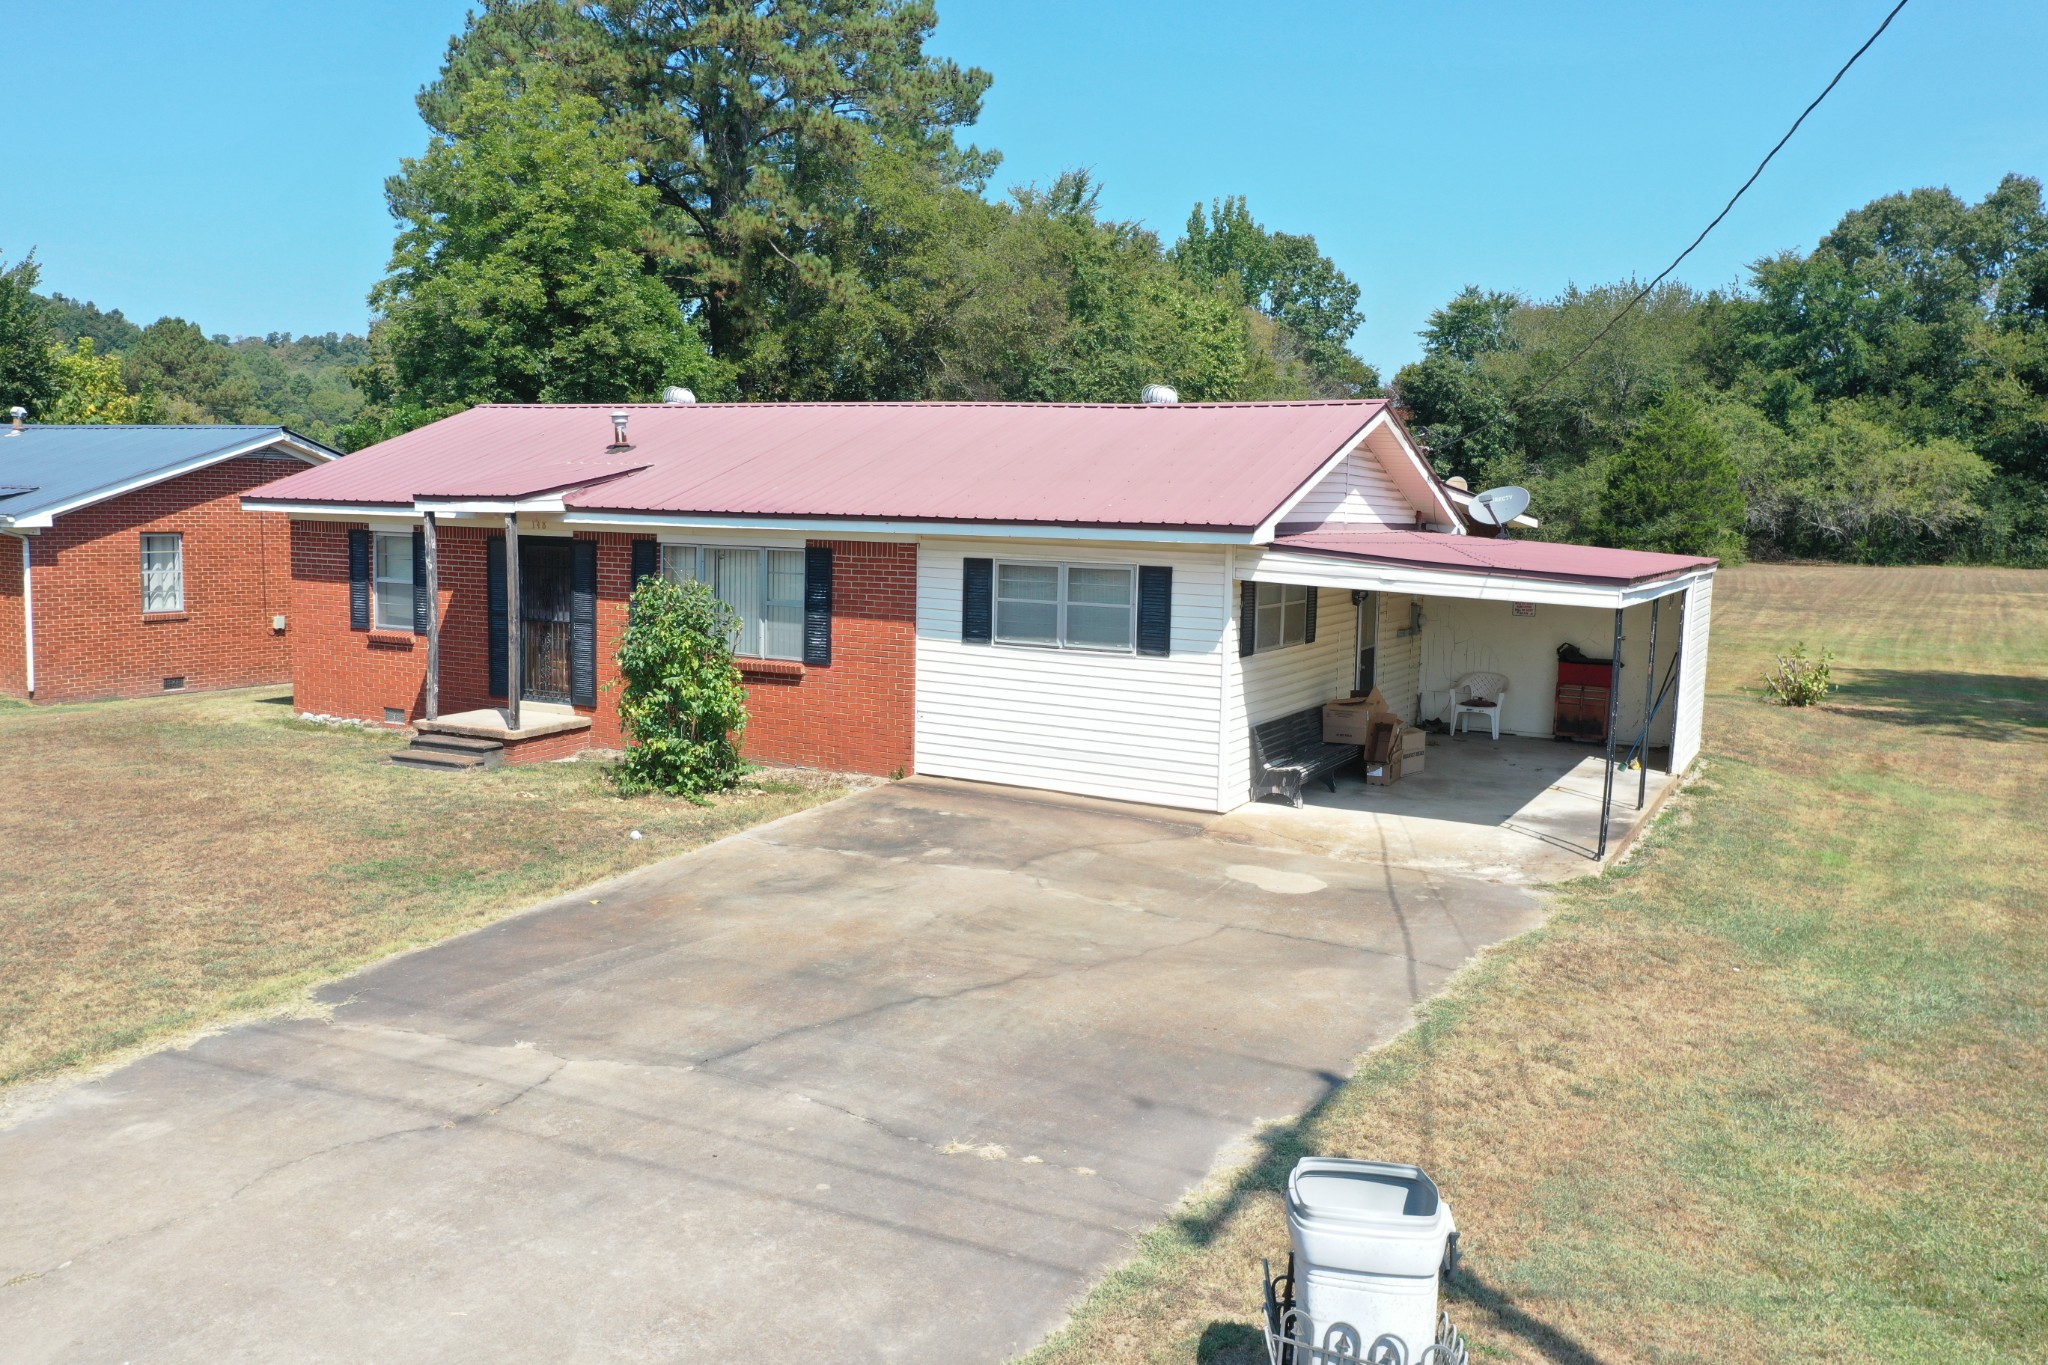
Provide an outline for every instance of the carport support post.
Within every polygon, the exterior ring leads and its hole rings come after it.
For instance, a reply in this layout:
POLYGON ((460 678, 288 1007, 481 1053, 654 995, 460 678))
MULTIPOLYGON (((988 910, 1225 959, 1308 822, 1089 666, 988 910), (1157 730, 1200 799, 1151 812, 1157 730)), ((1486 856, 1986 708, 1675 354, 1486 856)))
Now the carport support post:
POLYGON ((523 659, 519 562, 518 516, 515 511, 505 513, 505 561, 507 676, 506 726, 509 731, 520 729, 520 701, 523 659))
POLYGON ((1623 610, 1618 607, 1614 615, 1614 636, 1610 664, 1609 710, 1606 727, 1605 767, 1598 846, 1595 861, 1603 860, 1608 847, 1610 818, 1613 795, 1616 730, 1618 719, 1618 687, 1620 676, 1623 639, 1623 610))
POLYGON ((424 512, 423 529, 424 562, 429 608, 424 706, 425 720, 432 721, 438 720, 438 681, 440 657, 440 624, 437 537, 437 514, 430 510, 424 512))
POLYGON ((1660 603, 1660 598, 1651 600, 1652 607, 1647 662, 1645 715, 1641 734, 1637 748, 1639 768, 1639 785, 1637 807, 1639 811, 1645 806, 1647 792, 1647 771, 1648 735, 1655 703, 1656 673, 1655 667, 1660 603))

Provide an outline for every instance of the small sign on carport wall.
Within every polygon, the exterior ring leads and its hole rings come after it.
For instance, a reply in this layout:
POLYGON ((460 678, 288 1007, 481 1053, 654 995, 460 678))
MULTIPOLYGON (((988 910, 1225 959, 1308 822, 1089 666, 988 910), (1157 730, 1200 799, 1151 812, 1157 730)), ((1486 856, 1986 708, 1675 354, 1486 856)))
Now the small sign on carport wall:
POLYGON ((1536 613, 1536 604, 1532 602, 1517 602, 1512 605, 1513 615, 1517 617, 1534 617, 1536 613))

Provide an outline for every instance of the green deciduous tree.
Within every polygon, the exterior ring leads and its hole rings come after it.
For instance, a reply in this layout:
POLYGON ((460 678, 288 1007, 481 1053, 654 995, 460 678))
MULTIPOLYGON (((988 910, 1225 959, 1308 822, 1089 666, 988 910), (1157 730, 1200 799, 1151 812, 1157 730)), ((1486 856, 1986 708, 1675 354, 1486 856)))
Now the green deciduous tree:
POLYGON ((1746 510, 1737 471, 1718 428, 1707 419, 1698 401, 1685 394, 1673 394, 1651 410, 1606 467, 1596 524, 1601 541, 1618 547, 1736 559, 1741 557, 1746 510))
POLYGON ((54 395, 58 381, 52 353, 52 338, 40 298, 34 293, 41 272, 32 252, 10 266, 0 258, 0 410, 15 406, 27 408, 33 420, 45 420, 42 415, 54 395))
POLYGON ((152 405, 142 396, 130 393, 123 381, 121 362, 118 357, 98 355, 93 338, 81 335, 71 350, 53 347, 53 360, 58 379, 56 395, 42 420, 52 423, 75 424, 125 424, 152 420, 152 405))
POLYGON ((596 100, 567 90, 538 67, 511 70, 466 83, 447 114, 447 130, 387 183, 387 200, 401 227, 388 274, 369 296, 384 316, 376 339, 385 374, 364 377, 384 409, 368 422, 432 415, 482 401, 613 401, 652 398, 666 382, 712 387, 718 382, 696 330, 685 320, 675 297, 653 274, 641 249, 652 229, 653 191, 631 182, 623 138, 604 123, 596 100))
POLYGON ((489 0, 452 44, 441 78, 421 96, 422 114, 444 134, 456 135, 465 91, 508 69, 545 63, 600 102, 638 181, 656 196, 655 235, 648 250, 679 297, 701 314, 713 354, 735 367, 741 392, 753 397, 792 396, 785 364, 792 347, 789 326, 865 283, 832 248, 868 153, 881 146, 915 157, 953 184, 979 183, 994 161, 954 145, 953 131, 974 121, 990 77, 923 51, 937 18, 929 0, 827 0, 769 5, 723 0, 673 0, 660 4, 559 3, 554 0, 489 0))

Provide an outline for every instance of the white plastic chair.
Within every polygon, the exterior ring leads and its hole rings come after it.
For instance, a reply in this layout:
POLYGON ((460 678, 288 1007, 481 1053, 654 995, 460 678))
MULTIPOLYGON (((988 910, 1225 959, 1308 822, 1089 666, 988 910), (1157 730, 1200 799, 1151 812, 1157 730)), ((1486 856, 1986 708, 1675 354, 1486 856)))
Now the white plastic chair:
MULTIPOLYGON (((1452 707, 1451 732, 1457 734, 1461 718, 1477 714, 1489 718, 1492 738, 1497 742, 1500 736, 1500 716, 1510 679, 1500 673, 1480 671, 1463 675, 1453 683, 1451 691, 1452 707)), ((1464 724, 1469 734, 1469 719, 1464 724)))

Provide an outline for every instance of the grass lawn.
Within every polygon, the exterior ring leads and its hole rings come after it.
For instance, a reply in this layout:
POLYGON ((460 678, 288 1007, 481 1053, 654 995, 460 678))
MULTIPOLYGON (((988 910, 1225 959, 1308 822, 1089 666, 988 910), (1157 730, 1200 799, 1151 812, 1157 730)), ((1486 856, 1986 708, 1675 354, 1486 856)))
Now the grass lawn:
POLYGON ((1626 867, 1561 890, 1547 926, 1488 955, 1313 1115, 1265 1135, 1261 1159, 1142 1238, 1134 1261, 1104 1281, 1032 1365, 1157 1361, 1264 1362, 1254 1319, 1261 1257, 1284 1261, 1288 1243, 1278 1189, 1305 1151, 1417 1161, 1438 1178, 1459 1218, 1469 1259, 1448 1304, 1484 1362, 1993 1361, 2038 1365, 2048 1357, 2048 591, 2048 572, 1752 566, 1719 577, 1703 775, 1626 867), (1746 695, 1771 652, 1800 640, 1835 650, 1841 691, 1824 709, 1788 712, 1746 695))
POLYGON ((267 690, 42 708, 0 702, 0 752, 5 754, 11 796, 0 808, 0 842, 7 864, 0 886, 0 1086, 44 1075, 240 1012, 292 1003, 305 987, 399 950, 435 941, 547 896, 642 865, 838 794, 828 778, 760 777, 705 807, 663 798, 621 799, 609 793, 597 762, 538 764, 458 776, 413 772, 381 762, 403 739, 295 721, 286 691, 267 690))

